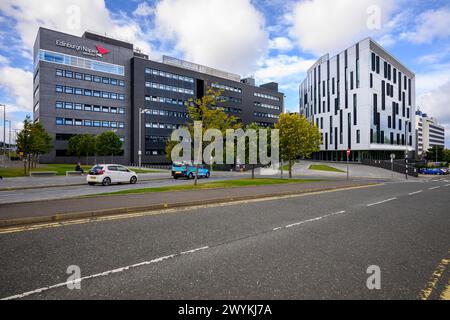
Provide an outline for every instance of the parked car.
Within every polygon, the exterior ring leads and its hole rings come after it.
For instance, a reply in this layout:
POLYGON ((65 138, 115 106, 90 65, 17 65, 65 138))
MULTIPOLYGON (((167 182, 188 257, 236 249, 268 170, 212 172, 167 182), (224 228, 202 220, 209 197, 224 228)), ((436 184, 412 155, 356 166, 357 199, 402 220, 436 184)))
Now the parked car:
MULTIPOLYGON (((173 163, 172 168, 172 176, 176 179, 184 177, 188 179, 194 179, 195 177, 196 171, 196 167, 193 165, 189 163, 173 163)), ((198 177, 210 178, 210 170, 200 165, 198 171, 198 177)))
POLYGON ((133 171, 121 165, 113 164, 103 164, 97 165, 91 168, 87 176, 87 181, 89 185, 102 184, 103 186, 107 186, 116 183, 128 183, 133 184, 137 183, 138 179, 138 175, 133 171))
POLYGON ((448 174, 448 172, 446 173, 443 169, 439 168, 421 168, 419 172, 422 174, 429 175, 441 175, 448 174))

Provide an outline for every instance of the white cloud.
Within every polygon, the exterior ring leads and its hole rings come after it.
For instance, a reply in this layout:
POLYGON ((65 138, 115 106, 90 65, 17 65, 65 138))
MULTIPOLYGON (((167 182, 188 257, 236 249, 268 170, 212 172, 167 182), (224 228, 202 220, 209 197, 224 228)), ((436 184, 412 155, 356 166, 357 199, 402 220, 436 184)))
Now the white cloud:
POLYGON ((125 40, 136 44, 150 54, 151 49, 146 39, 145 33, 135 21, 124 15, 120 15, 112 16, 106 6, 104 0, 78 0, 75 5, 73 0, 42 0, 38 1, 20 0, 2 0, 0 3, 0 11, 6 16, 14 19, 16 23, 15 29, 22 41, 23 49, 31 52, 38 29, 40 26, 79 36, 86 30, 92 30, 125 40))
POLYGON ((7 57, 0 55, 0 65, 4 65, 9 64, 9 59, 7 57))
POLYGON ((14 104, 7 107, 8 112, 28 112, 32 111, 33 102, 32 95, 32 73, 19 68, 16 68, 8 66, 3 66, 5 67, 0 67, 0 87, 8 94, 10 98, 14 100, 14 104))
POLYGON ((153 14, 154 10, 147 2, 143 2, 141 3, 140 3, 133 13, 134 16, 145 17, 147 17, 153 14))
POLYGON ((390 47, 396 44, 396 40, 394 36, 395 35, 390 34, 386 34, 382 36, 376 41, 382 46, 385 47, 390 47))
POLYGON ((285 37, 277 37, 272 40, 270 40, 269 47, 273 50, 284 51, 288 51, 292 50, 294 46, 291 40, 285 37))
POLYGON ((419 96, 440 87, 446 83, 450 81, 450 64, 438 64, 431 66, 430 71, 422 73, 416 74, 416 91, 419 96))
POLYGON ((438 88, 422 95, 418 99, 418 104, 423 112, 427 113, 431 117, 435 117, 441 125, 445 126, 446 132, 446 144, 447 148, 450 148, 450 108, 449 110, 450 102, 450 80, 438 88))
POLYGON ((260 69, 255 74, 256 78, 262 82, 268 82, 272 81, 279 82, 281 85, 290 83, 298 87, 298 86, 302 80, 301 77, 305 75, 306 71, 315 63, 315 60, 306 60, 297 56, 279 55, 275 57, 265 59, 261 65, 260 69))
POLYGON ((406 32, 401 35, 401 38, 417 44, 427 44, 431 43, 436 39, 445 39, 450 37, 450 7, 445 7, 435 10, 428 10, 419 15, 416 19, 416 29, 410 32, 406 32))
POLYGON ((335 0, 331 1, 327 0, 304 0, 297 3, 294 7, 292 13, 289 13, 289 19, 292 19, 292 27, 290 32, 297 40, 299 45, 303 50, 320 55, 337 52, 366 36, 373 36, 388 32, 390 27, 389 21, 394 9, 394 5, 392 0, 335 0))
POLYGON ((268 46, 268 37, 264 29, 265 20, 263 16, 252 4, 250 0, 162 0, 155 7, 155 23, 156 29, 155 33, 159 35, 161 42, 166 43, 172 41, 178 51, 182 52, 186 60, 237 73, 244 74, 254 71, 256 67, 256 61, 265 54, 268 46))

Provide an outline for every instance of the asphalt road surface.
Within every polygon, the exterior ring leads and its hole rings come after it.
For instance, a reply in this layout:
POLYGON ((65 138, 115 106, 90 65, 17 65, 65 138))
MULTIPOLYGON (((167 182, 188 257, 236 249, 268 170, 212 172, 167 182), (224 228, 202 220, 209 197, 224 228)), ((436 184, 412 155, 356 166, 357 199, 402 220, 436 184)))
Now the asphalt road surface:
POLYGON ((268 200, 260 200, 176 211, 168 213, 131 218, 112 219, 104 221, 10 233, 0 233, 0 298, 47 299, 268 299, 429 299, 448 298, 450 273, 448 262, 450 245, 450 184, 443 180, 427 182, 390 183, 379 186, 268 200), (369 290, 367 286, 368 270, 372 265, 380 270, 380 289, 369 290), (67 270, 70 265, 81 272, 80 289, 71 290, 67 270))

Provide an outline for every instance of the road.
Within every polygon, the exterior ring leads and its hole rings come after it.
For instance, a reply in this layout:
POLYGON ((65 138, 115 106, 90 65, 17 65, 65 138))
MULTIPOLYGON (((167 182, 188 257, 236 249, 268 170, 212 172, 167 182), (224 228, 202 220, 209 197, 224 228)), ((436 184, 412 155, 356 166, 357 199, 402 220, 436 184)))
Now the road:
POLYGON ((450 184, 443 179, 439 181, 424 181, 389 183, 379 186, 268 200, 257 200, 130 218, 113 219, 97 222, 0 234, 0 298, 47 299, 415 299, 423 298, 436 299, 448 297, 450 272, 448 264, 450 244, 450 184), (66 269, 72 265, 79 266, 82 278, 80 290, 68 290, 66 269), (371 266, 380 267, 381 290, 369 290, 366 285, 368 277, 367 270, 371 266))

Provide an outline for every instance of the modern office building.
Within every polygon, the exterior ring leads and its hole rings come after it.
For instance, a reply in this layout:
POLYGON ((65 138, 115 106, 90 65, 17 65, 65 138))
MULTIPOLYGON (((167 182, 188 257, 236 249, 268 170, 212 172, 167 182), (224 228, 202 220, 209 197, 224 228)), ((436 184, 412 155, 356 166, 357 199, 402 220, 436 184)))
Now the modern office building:
POLYGON ((416 149, 418 156, 424 156, 428 150, 434 147, 434 146, 445 147, 445 129, 443 126, 439 125, 437 119, 430 117, 425 113, 422 113, 419 109, 415 114, 415 118, 417 137, 416 149))
POLYGON ((34 120, 41 122, 54 139, 56 147, 51 154, 42 156, 41 162, 75 162, 77 159, 67 153, 68 141, 73 135, 86 133, 96 135, 106 131, 115 131, 123 141, 123 154, 114 160, 123 164, 138 163, 138 151, 142 149, 142 163, 163 163, 167 162, 164 152, 166 140, 174 129, 184 125, 188 121, 186 101, 204 96, 207 86, 223 89, 223 100, 219 104, 228 114, 237 116, 245 124, 256 122, 263 126, 272 126, 283 111, 284 95, 278 91, 278 83, 272 83, 256 86, 253 78, 242 79, 238 75, 164 56, 161 62, 152 61, 145 55, 134 49, 133 44, 90 32, 85 32, 82 37, 75 36, 47 29, 39 28, 34 47, 34 120), (145 110, 142 114, 142 132, 139 132, 139 110, 145 110), (139 149, 139 140, 143 145, 139 149))
POLYGON ((350 161, 361 161, 367 159, 378 160, 389 159, 392 153, 396 154, 397 158, 404 158, 406 150, 411 158, 415 150, 415 75, 399 61, 371 39, 368 38, 359 42, 342 52, 331 58, 328 54, 319 59, 308 71, 306 79, 302 82, 299 88, 300 104, 300 113, 316 123, 323 135, 323 141, 320 152, 315 155, 315 159, 339 161, 346 160, 346 150, 351 149, 350 161))

